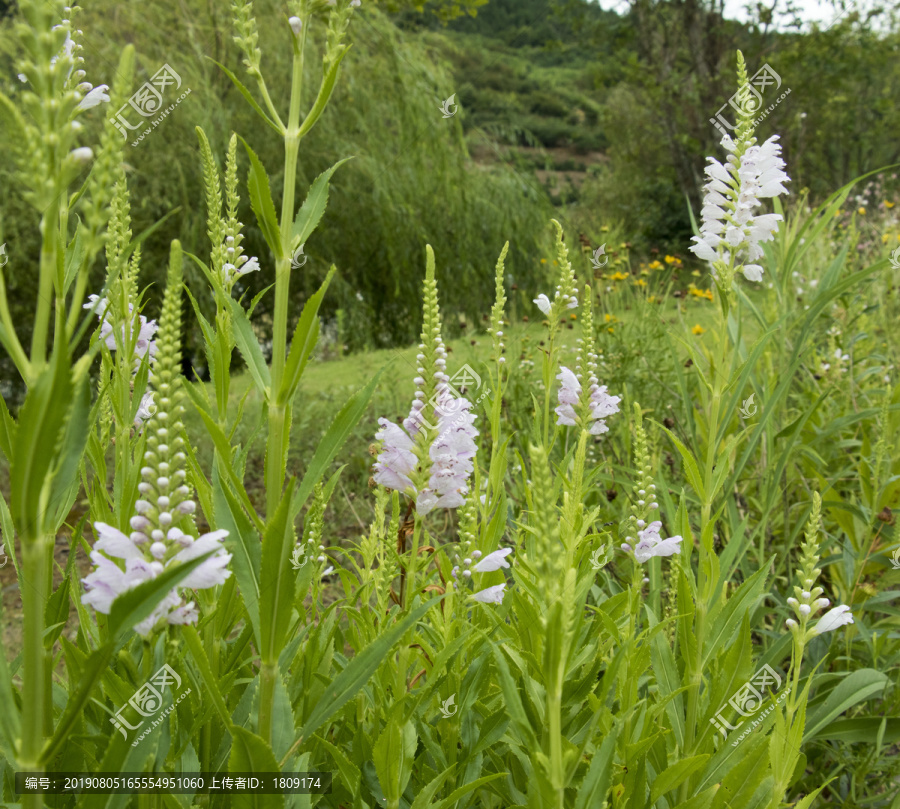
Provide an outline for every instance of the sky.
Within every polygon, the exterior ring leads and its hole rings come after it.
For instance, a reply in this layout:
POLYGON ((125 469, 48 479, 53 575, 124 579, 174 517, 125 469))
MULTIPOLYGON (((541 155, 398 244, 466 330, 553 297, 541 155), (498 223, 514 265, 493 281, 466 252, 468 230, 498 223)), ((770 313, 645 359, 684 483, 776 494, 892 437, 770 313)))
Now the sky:
MULTIPOLYGON (((821 28, 827 28, 844 14, 828 0, 794 0, 794 4, 798 10, 799 16, 807 25, 817 21, 821 28)), ((725 0, 725 17, 745 22, 748 18, 745 8, 748 0, 725 0)), ((627 0, 595 0, 602 8, 623 12, 628 6, 627 0)), ((875 4, 874 0, 848 0, 845 4, 848 10, 853 7, 861 9, 870 8, 875 4)), ((786 3, 782 0, 778 5, 783 8, 786 3)), ((771 5, 771 0, 764 4, 771 5)), ((786 26, 778 25, 779 29, 786 26)))

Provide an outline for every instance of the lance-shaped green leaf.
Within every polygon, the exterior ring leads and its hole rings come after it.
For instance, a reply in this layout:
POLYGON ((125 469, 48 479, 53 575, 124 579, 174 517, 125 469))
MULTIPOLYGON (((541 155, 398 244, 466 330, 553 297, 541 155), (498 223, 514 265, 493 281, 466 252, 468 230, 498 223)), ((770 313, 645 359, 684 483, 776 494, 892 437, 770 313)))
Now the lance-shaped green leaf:
POLYGON ((702 754, 677 761, 662 772, 653 780, 650 803, 655 804, 659 798, 668 792, 677 788, 709 759, 709 754, 702 754))
POLYGON ((759 570, 740 586, 736 592, 721 606, 716 607, 709 615, 709 630, 704 644, 701 668, 705 669, 712 654, 729 642, 740 625, 745 613, 753 609, 763 595, 768 569, 767 565, 759 570))
POLYGON ((40 374, 34 386, 30 389, 20 410, 18 426, 13 444, 10 468, 10 509, 21 538, 26 541, 38 536, 42 531, 49 495, 47 488, 51 467, 58 456, 59 441, 72 400, 72 381, 64 332, 57 340, 50 363, 40 374))
POLYGON ((233 72, 223 65, 215 60, 207 57, 221 69, 231 81, 251 106, 264 121, 281 136, 284 134, 282 126, 272 120, 265 112, 256 101, 246 86, 237 78, 233 72))
POLYGON ((291 614, 296 583, 296 575, 291 563, 291 554, 293 543, 293 526, 289 516, 296 479, 292 476, 275 512, 266 527, 263 540, 260 579, 260 608, 261 656, 264 663, 276 662, 284 646, 291 621, 291 614))
POLYGON ((317 704, 299 731, 300 740, 305 739, 314 733, 354 696, 369 680, 392 648, 421 617, 446 596, 440 595, 415 608, 406 616, 393 625, 352 659, 328 686, 323 697, 317 704))
POLYGON ((269 180, 265 170, 252 148, 241 138, 250 159, 250 168, 248 180, 248 187, 252 209, 265 239, 277 259, 282 258, 281 236, 274 204, 271 195, 269 180))
POLYGON ((402 723, 396 712, 389 720, 377 740, 372 751, 372 758, 382 791, 390 805, 397 806, 410 778, 418 739, 413 722, 402 723))
POLYGON ((599 749, 594 754, 583 781, 579 787, 573 809, 590 809, 603 804, 611 782, 617 736, 618 724, 613 729, 604 739, 599 749))
POLYGON ((292 237, 298 240, 300 244, 304 244, 317 226, 323 215, 327 205, 330 179, 338 167, 353 157, 348 157, 339 161, 318 176, 312 184, 302 205, 298 211, 293 224, 292 237))
POLYGON ((235 342, 244 359, 250 374, 257 388, 264 398, 269 402, 271 386, 271 378, 269 369, 247 314, 239 302, 231 297, 226 297, 231 312, 235 342))
POLYGON ((678 437, 665 427, 652 419, 648 419, 665 432, 675 445, 681 455, 684 462, 685 470, 688 480, 702 502, 706 496, 703 481, 697 462, 690 450, 682 443, 678 437))
POLYGON ((884 689, 889 679, 887 675, 870 668, 855 671, 845 677, 830 693, 823 704, 810 714, 805 730, 804 741, 808 740, 824 729, 838 716, 853 706, 877 694, 884 689))
MULTIPOLYGON (((233 740, 231 754, 229 761, 229 772, 238 773, 259 772, 276 773, 281 771, 271 747, 260 737, 241 727, 235 726, 233 730, 233 740)), ((235 809, 282 809, 284 805, 284 795, 254 793, 235 795, 231 800, 235 809)))
POLYGON ((320 325, 317 315, 328 286, 337 268, 333 264, 321 286, 305 303, 292 338, 290 350, 286 361, 282 387, 276 400, 279 405, 293 400, 305 367, 318 339, 320 325))
POLYGON ((187 562, 169 566, 153 579, 146 581, 118 596, 112 603, 108 625, 110 637, 120 640, 138 623, 149 617, 164 597, 195 569, 218 551, 213 550, 187 562))
POLYGON ((351 47, 348 45, 342 45, 324 75, 315 103, 300 127, 298 137, 302 138, 315 124, 323 112, 333 91, 338 75, 341 62, 351 47))
POLYGON ((261 545, 258 534, 244 512, 234 495, 221 479, 219 471, 220 464, 217 460, 213 473, 213 505, 215 516, 215 524, 218 529, 228 530, 229 534, 224 541, 226 548, 232 555, 231 563, 258 648, 261 642, 259 604, 260 593, 259 580, 259 572, 261 565, 261 545))

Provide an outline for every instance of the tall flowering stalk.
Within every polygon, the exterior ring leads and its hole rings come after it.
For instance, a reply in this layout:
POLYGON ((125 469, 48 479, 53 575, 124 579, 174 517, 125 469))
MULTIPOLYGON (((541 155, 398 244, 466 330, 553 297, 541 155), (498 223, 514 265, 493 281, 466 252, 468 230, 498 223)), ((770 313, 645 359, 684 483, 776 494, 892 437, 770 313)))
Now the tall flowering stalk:
MULTIPOLYGON (((15 439, 3 443, 10 474, 9 517, 19 538, 22 558, 17 568, 24 616, 20 736, 15 754, 20 769, 29 773, 41 771, 45 736, 53 732, 54 718, 52 692, 55 634, 46 631, 45 618, 52 591, 52 556, 57 534, 78 494, 81 462, 92 423, 88 371, 97 349, 93 347, 79 357, 71 352, 91 264, 103 239, 99 234, 109 215, 110 167, 121 161, 121 146, 104 130, 96 176, 78 194, 70 194, 70 186, 85 174, 98 148, 84 143, 88 131, 80 119, 107 100, 106 87, 88 85, 72 16, 74 10, 59 0, 22 0, 14 37, 22 49, 15 67, 22 83, 16 89, 16 103, 0 91, 4 139, 15 167, 16 189, 39 216, 40 250, 38 256, 11 255, 6 272, 25 272, 36 275, 38 288, 30 347, 23 346, 8 306, 5 279, 0 273, 0 342, 11 358, 28 392, 15 419, 1 403, 5 434, 15 439), (80 224, 71 213, 81 206, 87 225, 80 224)), ((117 95, 130 83, 133 49, 126 48, 121 58, 117 95)), ((40 794, 22 795, 22 806, 32 809, 43 806, 40 794)), ((18 703, 11 700, 6 705, 17 711, 18 703)))
MULTIPOLYGON (((691 250, 711 264, 720 302, 714 331, 715 349, 708 354, 709 366, 704 378, 703 401, 706 420, 705 447, 697 460, 671 432, 666 431, 683 457, 692 483, 701 504, 697 578, 690 573, 692 588, 696 586, 692 628, 696 642, 685 653, 686 710, 684 755, 693 755, 698 742, 697 729, 703 673, 702 651, 708 630, 709 615, 721 605, 725 591, 716 587, 719 574, 718 560, 714 550, 714 505, 725 481, 724 471, 738 438, 723 447, 723 428, 733 416, 722 412, 725 393, 736 380, 737 360, 727 327, 731 302, 737 298, 733 288, 734 275, 741 267, 749 280, 762 280, 762 266, 756 263, 764 254, 759 244, 774 238, 781 215, 756 215, 760 199, 785 193, 786 176, 776 136, 757 146, 749 105, 742 105, 734 140, 723 138, 723 144, 730 153, 725 166, 712 158, 706 172, 710 179, 705 189, 701 233, 691 250)), ((737 53, 739 91, 744 97, 751 91, 743 56, 737 53)), ((654 532, 649 538, 651 548, 666 547, 654 532)), ((690 778, 678 792, 682 801, 688 798, 690 778)), ((688 572, 693 544, 689 545, 682 568, 688 572)))
POLYGON ((412 554, 405 580, 407 591, 404 603, 408 605, 417 565, 421 519, 435 508, 456 508, 464 504, 477 450, 475 440, 479 432, 474 426, 475 419, 469 400, 454 395, 446 369, 447 351, 442 338, 433 252, 429 244, 426 249, 426 275, 424 283, 423 325, 417 358, 416 390, 409 414, 402 427, 384 418, 379 419, 379 430, 375 437, 380 443, 378 458, 373 467, 374 482, 409 495, 414 501, 416 512, 412 554))
MULTIPOLYGON (((213 554, 184 578, 179 586, 185 590, 210 588, 223 583, 231 573, 226 567, 231 558, 220 545, 228 530, 215 531, 196 538, 192 515, 197 510, 186 476, 180 381, 180 326, 181 250, 175 241, 161 318, 158 348, 152 368, 150 386, 158 396, 157 408, 146 423, 148 434, 138 490, 142 497, 135 502, 130 534, 102 522, 93 523, 98 538, 90 555, 96 569, 83 580, 87 591, 81 600, 101 613, 109 614, 117 597, 143 582, 156 578, 170 565, 189 561, 209 553, 213 554), (124 562, 123 571, 113 559, 124 562)), ((148 617, 134 627, 145 638, 166 624, 196 624, 198 613, 194 601, 185 601, 185 595, 174 587, 148 617)))
POLYGON ((543 365, 543 379, 545 390, 545 397, 543 417, 543 431, 544 445, 549 446, 550 424, 550 405, 552 393, 552 379, 556 366, 556 354, 558 350, 556 340, 560 327, 560 320, 565 312, 578 306, 576 291, 576 283, 573 269, 568 257, 568 253, 563 237, 562 225, 556 220, 551 220, 556 229, 556 239, 557 261, 559 268, 558 282, 552 302, 546 294, 541 294, 533 301, 548 319, 548 350, 544 352, 543 365))
MULTIPOLYGON (((734 273, 740 268, 748 280, 759 282, 763 276, 763 267, 756 262, 764 255, 760 243, 772 240, 783 217, 779 214, 755 214, 761 200, 788 192, 783 184, 791 179, 783 172, 785 165, 780 156, 781 148, 776 134, 759 146, 754 135, 750 105, 741 105, 735 140, 726 134, 720 143, 729 153, 724 165, 711 156, 706 171, 709 181, 704 187, 701 235, 693 237, 694 244, 690 248, 698 257, 711 263, 716 282, 725 297, 731 296, 734 273)), ((738 83, 742 94, 749 94, 749 82, 743 55, 738 51, 738 83)))
POLYGON ((779 706, 775 713, 775 727, 772 739, 772 765, 775 782, 771 809, 781 804, 774 799, 784 795, 791 782, 798 761, 806 723, 806 709, 813 678, 809 677, 800 694, 800 673, 805 647, 811 640, 820 635, 855 622, 848 606, 840 605, 831 609, 813 624, 813 620, 820 611, 829 607, 831 602, 822 597, 824 590, 815 584, 822 571, 819 567, 818 538, 821 519, 821 497, 818 492, 814 492, 811 512, 806 526, 804 540, 801 546, 800 567, 795 573, 797 583, 794 587, 794 596, 787 599, 797 619, 788 619, 786 623, 792 635, 793 642, 789 677, 790 689, 783 712, 779 706))

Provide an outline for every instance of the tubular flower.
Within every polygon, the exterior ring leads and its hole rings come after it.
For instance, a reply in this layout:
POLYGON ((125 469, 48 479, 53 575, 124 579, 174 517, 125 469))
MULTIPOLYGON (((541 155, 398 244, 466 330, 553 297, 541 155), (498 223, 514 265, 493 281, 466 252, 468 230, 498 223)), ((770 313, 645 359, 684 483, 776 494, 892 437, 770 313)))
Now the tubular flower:
POLYGON ((560 368, 560 374, 556 377, 561 384, 558 394, 559 405, 555 409, 558 419, 557 424, 563 426, 577 426, 581 424, 592 435, 599 435, 608 432, 604 418, 619 412, 619 404, 621 397, 609 395, 607 386, 599 386, 597 375, 597 355, 592 348, 593 332, 592 309, 589 293, 587 294, 577 357, 577 373, 564 366, 560 368), (588 382, 587 392, 583 390, 581 380, 586 375, 588 382))
MULTIPOLYGON (((89 303, 84 304, 83 308, 94 311, 100 321, 100 337, 111 352, 117 349, 115 329, 110 320, 110 308, 107 300, 96 295, 89 295, 89 303)), ((134 348, 134 357, 136 366, 140 366, 140 362, 148 353, 151 359, 155 356, 157 348, 154 338, 157 331, 157 325, 155 321, 149 320, 144 316, 140 314, 138 324, 138 332, 134 348)), ((124 323, 120 326, 119 333, 121 343, 125 344, 133 335, 133 304, 129 303, 129 313, 130 319, 127 327, 124 323)))
POLYGON ((830 610, 824 615, 810 631, 811 635, 816 636, 836 629, 840 627, 854 623, 853 617, 850 611, 850 607, 845 605, 841 605, 830 610))
POLYGON ((473 471, 477 447, 473 439, 480 433, 474 428, 475 415, 470 412, 471 402, 454 392, 446 368, 448 354, 441 337, 433 252, 428 245, 424 300, 423 326, 417 359, 416 390, 409 415, 400 427, 387 419, 379 419, 380 430, 375 436, 381 443, 375 468, 374 482, 415 497, 417 514, 424 515, 435 508, 457 508, 463 504, 468 491, 467 480, 473 471))
POLYGON ((760 282, 763 275, 763 268, 754 262, 764 255, 760 243, 772 240, 783 217, 778 214, 754 215, 753 210, 759 206, 762 198, 777 196, 788 191, 782 184, 791 180, 784 171, 785 163, 780 157, 781 147, 777 142, 778 136, 774 135, 760 146, 751 145, 740 155, 738 145, 728 136, 723 137, 722 144, 730 153, 727 159, 727 167, 711 156, 705 171, 710 180, 704 187, 705 196, 703 201, 701 235, 693 237, 694 245, 688 248, 702 259, 713 263, 722 261, 728 264, 734 259, 735 264, 743 264, 743 273, 748 280, 760 282))
POLYGON ((231 574, 227 567, 232 555, 225 552, 222 542, 228 531, 213 531, 195 539, 192 515, 196 509, 191 490, 184 482, 186 476, 182 415, 184 408, 179 404, 180 388, 176 382, 180 369, 180 248, 173 247, 173 257, 161 320, 160 350, 151 368, 151 388, 139 404, 138 416, 146 419, 145 425, 149 432, 138 491, 142 497, 134 503, 134 514, 129 521, 132 532, 127 535, 118 528, 99 521, 93 524, 98 538, 89 556, 96 567, 83 581, 87 591, 81 601, 108 615, 117 597, 143 582, 154 579, 170 566, 185 563, 211 552, 209 556, 170 591, 147 618, 135 625, 136 632, 146 637, 165 624, 195 623, 199 617, 193 601, 185 602, 182 591, 209 588, 223 583, 231 574), (112 560, 123 560, 124 569, 112 560))
POLYGON ((511 553, 513 549, 508 547, 492 552, 479 561, 472 569, 476 572, 490 572, 498 570, 501 568, 509 568, 510 566, 505 557, 511 553))
POLYGON ((478 449, 474 439, 479 433, 474 427, 475 416, 469 412, 472 403, 463 398, 454 398, 450 393, 444 393, 439 401, 440 418, 438 424, 439 435, 431 445, 429 452, 432 463, 428 487, 419 493, 416 503, 417 512, 424 515, 434 508, 456 508, 462 505, 468 492, 467 480, 474 470, 474 458, 478 449))
POLYGON ((662 525, 660 521, 654 521, 638 533, 638 541, 634 548, 635 558, 639 563, 643 563, 654 557, 670 556, 680 552, 680 543, 684 540, 680 535, 661 540, 659 532, 662 525))
POLYGON ((101 103, 110 102, 110 97, 107 93, 108 85, 99 85, 88 90, 84 97, 77 106, 78 111, 87 110, 97 106, 101 103))
POLYGON ((502 603, 503 596, 505 591, 506 583, 501 584, 489 587, 473 594, 472 598, 481 603, 502 603))

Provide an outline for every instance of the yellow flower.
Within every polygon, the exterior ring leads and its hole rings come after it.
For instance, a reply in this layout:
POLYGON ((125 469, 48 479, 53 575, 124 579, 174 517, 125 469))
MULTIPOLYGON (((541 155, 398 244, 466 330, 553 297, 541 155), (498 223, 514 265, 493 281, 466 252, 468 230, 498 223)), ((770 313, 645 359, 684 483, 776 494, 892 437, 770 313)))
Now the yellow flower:
POLYGON ((858 210, 858 214, 863 215, 867 214, 866 213, 866 211, 865 207, 860 207, 858 210))
POLYGON ((610 280, 616 281, 621 280, 628 280, 628 274, 618 271, 609 276, 610 280))
POLYGON ((654 260, 654 261, 650 263, 649 268, 652 269, 661 269, 663 268, 663 264, 659 261, 658 260, 654 260))
POLYGON ((607 331, 611 334, 615 333, 614 332, 614 330, 612 327, 608 327, 607 331))
POLYGON ((556 265, 558 265, 558 261, 557 260, 553 260, 553 264, 556 265))
POLYGON ((611 322, 614 320, 614 316, 608 313, 604 315, 605 321, 606 322, 611 322))
POLYGON ((884 203, 885 207, 889 209, 893 208, 896 204, 894 202, 888 201, 886 200, 884 203))
POLYGON ((540 263, 545 264, 547 263, 547 260, 545 258, 541 258, 540 263))
POLYGON ((693 270, 695 271, 692 271, 691 275, 695 277, 700 277, 701 275, 701 271, 697 270, 693 270))
POLYGON ((695 324, 691 330, 692 334, 697 335, 702 335, 706 331, 700 324, 695 324))
POLYGON ((638 279, 634 282, 636 286, 642 287, 646 287, 647 285, 646 281, 642 279, 638 279))
POLYGON ((577 315, 575 314, 571 314, 570 317, 571 320, 577 320, 577 315))

